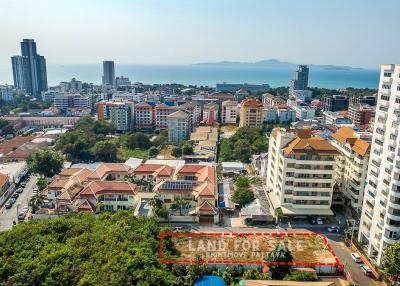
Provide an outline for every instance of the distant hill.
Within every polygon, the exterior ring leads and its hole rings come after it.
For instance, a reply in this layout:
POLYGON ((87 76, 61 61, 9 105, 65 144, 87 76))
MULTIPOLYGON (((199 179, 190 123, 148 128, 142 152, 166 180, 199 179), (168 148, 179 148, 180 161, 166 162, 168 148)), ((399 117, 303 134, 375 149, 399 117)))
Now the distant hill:
MULTIPOLYGON (((298 64, 288 62, 280 61, 276 59, 269 59, 267 60, 263 60, 255 62, 246 62, 228 61, 214 62, 202 63, 198 63, 195 65, 218 66, 230 66, 234 67, 247 66, 254 66, 270 68, 274 68, 295 69, 298 64)), ((308 67, 312 69, 335 70, 343 70, 362 69, 360 68, 356 68, 348 66, 325 65, 319 65, 307 64, 308 67)))

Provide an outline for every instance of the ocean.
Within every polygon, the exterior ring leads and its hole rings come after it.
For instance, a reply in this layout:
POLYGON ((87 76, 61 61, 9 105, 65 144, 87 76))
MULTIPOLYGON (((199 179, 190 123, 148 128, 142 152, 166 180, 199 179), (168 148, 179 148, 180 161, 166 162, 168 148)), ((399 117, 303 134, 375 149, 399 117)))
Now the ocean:
MULTIPOLYGON (((218 83, 226 82, 229 83, 240 83, 259 84, 266 83, 271 85, 271 87, 288 86, 289 81, 294 77, 294 69, 284 68, 276 68, 257 66, 189 65, 152 65, 120 64, 115 63, 116 76, 128 76, 132 82, 141 82, 147 84, 178 83, 188 85, 203 85, 213 87, 218 83)), ((330 69, 310 68, 309 81, 309 87, 341 88, 345 87, 366 88, 377 88, 379 83, 379 70, 355 69, 330 69)), ((67 81, 74 77, 82 81, 97 84, 101 84, 102 69, 102 65, 54 65, 48 64, 47 69, 49 87, 56 85, 61 81, 67 81)), ((12 82, 12 75, 7 76, 4 72, 0 70, 0 82, 12 82)))

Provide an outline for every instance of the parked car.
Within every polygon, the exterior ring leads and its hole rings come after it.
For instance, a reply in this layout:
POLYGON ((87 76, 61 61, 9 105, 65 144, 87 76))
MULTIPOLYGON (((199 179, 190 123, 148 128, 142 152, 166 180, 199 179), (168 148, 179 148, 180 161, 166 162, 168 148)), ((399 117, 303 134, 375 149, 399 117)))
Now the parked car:
POLYGON ((17 188, 15 192, 18 194, 21 194, 23 192, 23 188, 17 188))
POLYGON ((26 215, 26 212, 21 211, 18 215, 18 220, 24 220, 26 215))
POLYGON ((16 202, 16 199, 12 197, 11 197, 9 201, 10 202, 13 204, 16 202))
POLYGON ((39 188, 38 190, 38 187, 34 187, 33 190, 34 192, 38 192, 39 188))
POLYGON ((24 188, 25 186, 26 188, 26 182, 22 182, 21 184, 20 182, 20 186, 24 188))
POLYGON ((353 260, 357 263, 361 263, 362 261, 361 256, 357 253, 351 253, 351 256, 353 260))
POLYGON ((13 193, 11 197, 12 198, 17 199, 19 196, 19 194, 17 193, 13 193))
POLYGON ((9 200, 5 205, 6 210, 7 209, 10 209, 12 207, 13 203, 9 200))
POLYGON ((335 226, 331 226, 329 227, 328 228, 328 232, 334 233, 334 232, 338 233, 339 231, 339 227, 335 226))
POLYGON ((26 213, 28 211, 29 207, 28 206, 24 206, 22 209, 22 211, 26 213))
POLYGON ((312 216, 308 217, 308 220, 310 224, 316 224, 317 222, 317 218, 315 217, 310 217, 312 216))
POLYGON ((367 265, 363 264, 361 264, 360 267, 362 271, 365 275, 370 276, 372 275, 372 271, 367 265))
POLYGON ((318 218, 317 217, 316 222, 318 225, 322 225, 323 223, 323 222, 322 218, 318 218))

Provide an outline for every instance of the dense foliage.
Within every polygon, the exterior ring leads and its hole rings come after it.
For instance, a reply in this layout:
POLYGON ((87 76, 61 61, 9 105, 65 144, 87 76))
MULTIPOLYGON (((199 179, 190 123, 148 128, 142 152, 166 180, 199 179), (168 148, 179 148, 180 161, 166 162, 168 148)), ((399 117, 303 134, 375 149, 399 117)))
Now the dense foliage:
POLYGON ((224 139, 221 141, 220 152, 220 161, 239 161, 248 163, 250 161, 251 155, 260 153, 268 151, 268 142, 267 138, 260 129, 243 127, 238 129, 234 135, 228 139, 224 139))
POLYGON ((106 213, 96 217, 90 214, 78 214, 50 220, 34 220, 27 223, 19 224, 9 231, 0 233, 0 285, 162 285, 173 285, 176 279, 168 270, 166 265, 160 263, 158 259, 159 234, 160 229, 156 220, 139 217, 135 217, 129 212, 118 212, 114 214, 106 213))
POLYGON ((283 280, 294 281, 315 281, 318 279, 316 274, 315 272, 307 271, 303 271, 299 270, 301 271, 295 271, 289 274, 287 274, 283 280))
POLYGON ((3 135, 14 134, 14 129, 12 124, 8 121, 4 119, 0 118, 0 135, 3 135))
POLYGON ((384 268, 383 271, 386 277, 391 281, 397 281, 400 277, 400 242, 395 243, 390 245, 387 245, 384 251, 383 259, 382 260, 384 268))
MULTIPOLYGON (((291 262, 293 261, 293 257, 290 251, 287 247, 286 245, 278 245, 275 249, 267 254, 266 261, 271 262, 291 262)), ((287 276, 286 275, 290 274, 290 266, 286 264, 284 265, 271 265, 270 268, 271 275, 272 279, 282 279, 287 276)))
POLYGON ((42 150, 33 154, 28 160, 28 165, 31 172, 46 177, 51 177, 57 174, 61 171, 63 167, 64 159, 60 153, 55 151, 49 150, 42 150))
POLYGON ((149 136, 140 132, 134 132, 125 134, 115 139, 115 125, 109 121, 101 120, 95 120, 89 116, 81 118, 74 130, 66 133, 59 138, 56 145, 56 149, 66 155, 67 160, 75 162, 85 162, 95 160, 110 162, 116 162, 124 160, 131 156, 140 156, 141 152, 145 158, 149 155, 147 153, 151 147, 156 147, 151 150, 150 157, 158 154, 159 149, 166 145, 168 140, 166 136, 165 132, 160 133, 151 143, 149 136), (139 151, 135 155, 131 151, 139 151))
POLYGON ((251 203, 255 198, 254 192, 249 189, 250 185, 250 180, 246 177, 242 175, 236 178, 235 183, 236 188, 232 196, 231 200, 235 203, 241 206, 241 207, 251 203))

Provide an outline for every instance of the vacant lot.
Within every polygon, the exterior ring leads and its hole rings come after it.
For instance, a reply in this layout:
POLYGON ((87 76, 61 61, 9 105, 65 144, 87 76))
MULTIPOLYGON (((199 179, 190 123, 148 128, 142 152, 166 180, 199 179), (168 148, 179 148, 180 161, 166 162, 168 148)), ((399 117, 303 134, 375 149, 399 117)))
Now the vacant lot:
POLYGON ((260 262, 265 261, 266 255, 278 246, 289 248, 292 254, 294 262, 309 263, 330 263, 335 264, 336 260, 323 237, 318 235, 285 234, 281 235, 263 233, 258 235, 253 234, 249 235, 222 235, 218 236, 214 234, 210 235, 205 234, 192 236, 173 236, 172 240, 179 253, 177 260, 194 260, 199 257, 203 260, 216 261, 230 260, 238 263, 243 262, 260 262))

